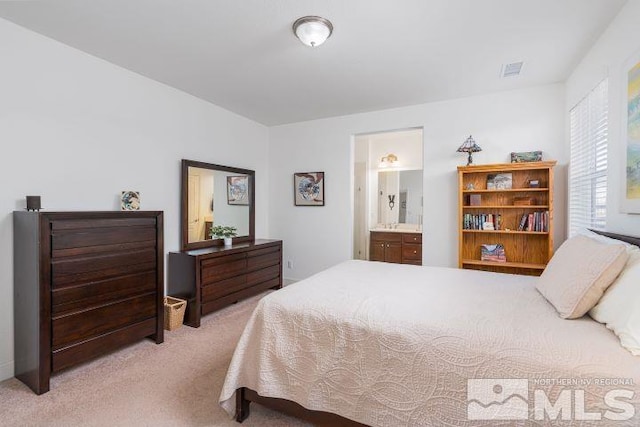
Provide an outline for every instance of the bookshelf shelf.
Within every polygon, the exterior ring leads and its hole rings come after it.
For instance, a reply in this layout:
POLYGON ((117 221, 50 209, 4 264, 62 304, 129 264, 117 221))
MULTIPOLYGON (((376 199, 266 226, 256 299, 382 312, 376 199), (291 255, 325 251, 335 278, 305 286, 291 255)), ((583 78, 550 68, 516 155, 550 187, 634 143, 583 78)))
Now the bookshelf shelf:
POLYGON ((462 209, 521 209, 548 209, 550 205, 487 205, 469 206, 465 205, 462 209))
POLYGON ((467 229, 463 229, 462 232, 465 233, 481 233, 504 234, 517 234, 538 235, 548 235, 550 232, 530 231, 505 230, 479 230, 467 229))
POLYGON ((542 161, 544 162, 516 163, 463 166, 458 167, 459 228, 459 267, 463 268, 519 274, 537 275, 541 274, 553 253, 553 171, 556 161, 542 161), (503 245, 507 262, 486 261, 481 259, 481 245, 503 245), (487 188, 488 179, 493 183, 513 187, 499 189, 487 188), (498 230, 485 230, 481 229, 487 221, 493 222, 498 230), (521 199, 530 199, 531 205, 516 205, 521 199), (529 182, 534 180, 539 182, 539 187, 529 188, 529 182), (526 225, 523 231, 518 230, 521 223, 526 225))
POLYGON ((495 262, 476 260, 465 259, 461 261, 465 265, 488 266, 495 268, 501 268, 499 267, 508 268, 532 269, 535 270, 544 270, 546 264, 519 263, 517 262, 495 262))
POLYGON ((534 188, 529 188, 495 189, 483 189, 463 190, 462 192, 466 194, 471 193, 506 193, 513 192, 511 193, 518 192, 548 192, 550 188, 542 188, 536 187, 534 188))

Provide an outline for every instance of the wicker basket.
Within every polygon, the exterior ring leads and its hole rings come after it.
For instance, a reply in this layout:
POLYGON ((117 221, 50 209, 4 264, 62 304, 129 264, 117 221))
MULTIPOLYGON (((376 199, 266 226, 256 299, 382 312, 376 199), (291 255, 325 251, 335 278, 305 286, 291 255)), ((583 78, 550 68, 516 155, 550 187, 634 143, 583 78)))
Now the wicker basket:
POLYGON ((174 330, 182 326, 184 316, 187 302, 186 300, 181 299, 173 297, 164 297, 164 328, 170 331, 174 330))

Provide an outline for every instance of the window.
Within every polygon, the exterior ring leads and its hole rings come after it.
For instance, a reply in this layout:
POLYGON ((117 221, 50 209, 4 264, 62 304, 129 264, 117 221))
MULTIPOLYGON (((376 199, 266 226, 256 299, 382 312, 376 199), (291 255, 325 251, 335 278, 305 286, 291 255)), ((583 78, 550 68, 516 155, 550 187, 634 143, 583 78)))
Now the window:
POLYGON ((575 234, 579 228, 605 229, 606 223, 607 175, 608 117, 608 79, 605 79, 570 111, 570 131, 571 149, 569 171, 569 226, 570 236, 575 234))

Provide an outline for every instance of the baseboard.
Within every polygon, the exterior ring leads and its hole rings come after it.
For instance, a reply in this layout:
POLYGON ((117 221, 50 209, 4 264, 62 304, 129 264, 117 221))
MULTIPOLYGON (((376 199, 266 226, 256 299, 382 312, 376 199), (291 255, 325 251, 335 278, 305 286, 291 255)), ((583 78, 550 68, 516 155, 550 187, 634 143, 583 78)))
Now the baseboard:
POLYGON ((11 361, 3 364, 0 364, 0 381, 2 381, 13 377, 14 375, 14 363, 15 362, 11 361))
POLYGON ((285 278, 283 278, 283 286, 287 286, 299 281, 299 279, 285 278))

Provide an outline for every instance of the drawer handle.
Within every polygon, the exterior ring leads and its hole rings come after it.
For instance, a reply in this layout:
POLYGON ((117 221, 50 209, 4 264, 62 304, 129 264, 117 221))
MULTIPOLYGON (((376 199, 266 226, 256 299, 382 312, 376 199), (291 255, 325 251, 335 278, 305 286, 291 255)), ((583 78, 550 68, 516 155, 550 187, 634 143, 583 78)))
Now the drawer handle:
POLYGON ((380 245, 382 246, 380 247, 384 247, 384 243, 380 245))
POLYGON ((391 245, 387 244, 387 248, 391 247, 389 246, 391 245))
POLYGON ((414 237, 413 240, 416 241, 417 239, 417 237, 414 237))
POLYGON ((413 253, 416 254, 417 254, 417 251, 414 250, 413 253))

